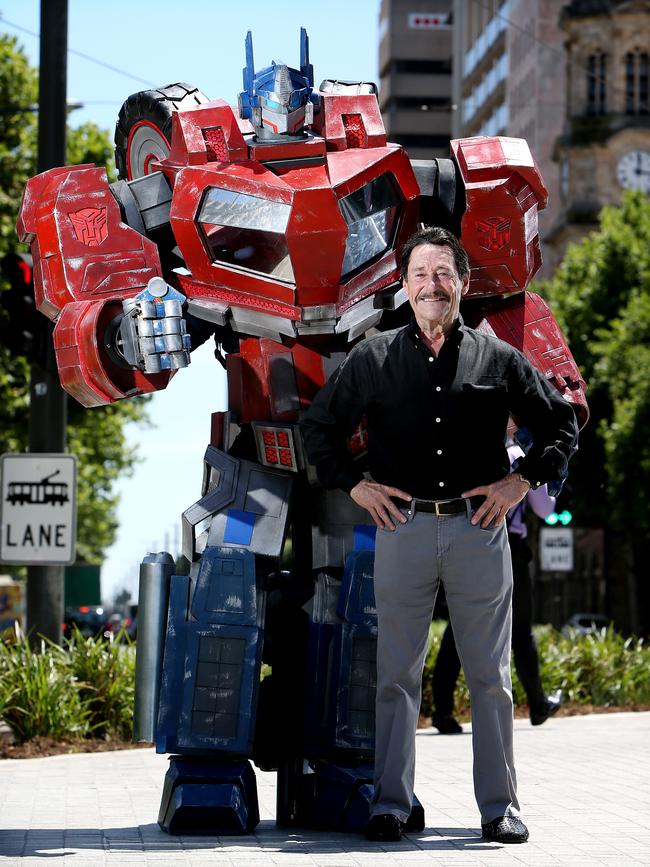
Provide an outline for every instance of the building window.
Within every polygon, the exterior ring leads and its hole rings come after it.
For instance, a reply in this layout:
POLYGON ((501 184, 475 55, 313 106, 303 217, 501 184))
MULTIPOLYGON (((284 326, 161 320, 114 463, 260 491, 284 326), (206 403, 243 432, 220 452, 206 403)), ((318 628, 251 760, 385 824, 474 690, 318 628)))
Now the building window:
POLYGON ((607 58, 604 53, 595 53, 588 56, 587 71, 587 114, 591 116, 606 114, 606 68, 607 58))
POLYGON ((391 62, 391 73, 416 74, 425 74, 450 75, 452 70, 451 58, 447 59, 436 59, 432 60, 414 59, 396 59, 391 62))
POLYGON ((649 57, 647 52, 636 52, 627 52, 625 59, 625 78, 626 82, 625 89, 626 105, 625 110, 627 115, 647 115, 649 111, 649 89, 648 81, 649 73, 649 57))
POLYGON ((626 114, 630 115, 636 113, 634 112, 635 102, 635 57, 633 53, 628 53, 625 58, 626 72, 626 86, 625 90, 626 96, 626 114))
POLYGON ((470 42, 463 60, 463 74, 468 77, 474 69, 478 65, 497 39, 506 29, 508 25, 508 16, 510 9, 510 0, 501 3, 490 21, 470 42))
POLYGON ((390 111, 404 109, 411 109, 423 111, 428 111, 447 112, 451 111, 451 97, 441 97, 427 96, 419 97, 401 96, 391 98, 385 108, 390 111))
POLYGON ((424 134, 400 133, 395 133, 391 135, 391 140, 401 144, 405 149, 420 148, 445 149, 449 147, 450 136, 446 135, 424 134))

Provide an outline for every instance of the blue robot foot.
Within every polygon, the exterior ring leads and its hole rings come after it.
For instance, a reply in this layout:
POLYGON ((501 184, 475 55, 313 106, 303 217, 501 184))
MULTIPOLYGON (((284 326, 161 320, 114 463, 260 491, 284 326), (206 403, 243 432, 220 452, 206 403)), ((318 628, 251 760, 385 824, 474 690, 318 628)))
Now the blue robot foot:
MULTIPOLYGON (((296 824, 327 830, 362 834, 370 817, 370 806, 373 793, 373 763, 363 763, 353 766, 342 766, 327 762, 318 762, 309 774, 303 774, 298 785, 296 819, 296 824)), ((417 833, 425 828, 424 808, 414 795, 411 813, 404 828, 408 832, 417 833)))
POLYGON ((187 757, 171 755, 169 769, 165 777, 162 799, 158 819, 159 826, 168 833, 176 835, 241 835, 251 833, 259 822, 259 812, 255 774, 249 761, 230 762, 203 756, 187 757))

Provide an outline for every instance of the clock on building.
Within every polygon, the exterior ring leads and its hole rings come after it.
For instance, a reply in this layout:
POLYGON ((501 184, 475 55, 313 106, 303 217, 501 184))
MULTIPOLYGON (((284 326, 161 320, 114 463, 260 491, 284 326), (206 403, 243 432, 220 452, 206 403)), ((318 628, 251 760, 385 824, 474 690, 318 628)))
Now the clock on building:
POLYGON ((625 189, 643 191, 641 192, 650 193, 650 152, 643 150, 633 150, 623 155, 619 160, 617 164, 617 178, 621 186, 625 189))

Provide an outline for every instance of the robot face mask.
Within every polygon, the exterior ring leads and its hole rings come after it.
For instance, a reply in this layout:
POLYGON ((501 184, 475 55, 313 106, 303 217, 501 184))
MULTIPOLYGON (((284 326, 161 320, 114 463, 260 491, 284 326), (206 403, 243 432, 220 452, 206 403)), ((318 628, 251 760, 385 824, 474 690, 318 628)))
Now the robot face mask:
POLYGON ((270 86, 274 89, 266 91, 259 87, 257 93, 259 112, 254 107, 252 115, 256 128, 262 126, 277 134, 294 134, 302 131, 305 125, 311 122, 313 116, 306 118, 307 110, 311 108, 310 96, 312 88, 303 86, 305 79, 285 65, 271 64, 274 76, 270 86))
POLYGON ((272 65, 255 74, 252 47, 252 36, 249 30, 246 40, 246 55, 247 65, 243 70, 245 90, 239 95, 239 110, 242 118, 252 120, 258 138, 268 140, 296 136, 304 137, 304 128, 313 122, 313 69, 308 60, 308 42, 305 29, 301 29, 301 64, 300 71, 272 61, 272 65))

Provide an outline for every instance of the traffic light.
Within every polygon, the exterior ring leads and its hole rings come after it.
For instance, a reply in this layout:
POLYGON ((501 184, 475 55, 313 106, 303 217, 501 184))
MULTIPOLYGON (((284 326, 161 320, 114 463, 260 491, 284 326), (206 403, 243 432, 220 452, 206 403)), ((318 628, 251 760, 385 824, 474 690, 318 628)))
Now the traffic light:
POLYGON ((556 500, 555 507, 555 511, 548 515, 545 519, 546 524, 552 526, 558 525, 567 526, 572 522, 573 518, 572 510, 573 490, 571 485, 567 480, 564 485, 556 500))
POLYGON ((35 306, 33 286, 33 267, 31 254, 11 253, 3 257, 1 264, 2 274, 6 282, 0 293, 0 340, 13 354, 25 356, 31 361, 42 361, 46 335, 45 331, 46 321, 37 311, 35 306))
POLYGON ((545 519, 545 523, 552 526, 558 524, 566 526, 571 523, 573 516, 569 510, 565 509, 560 512, 551 512, 545 519))

